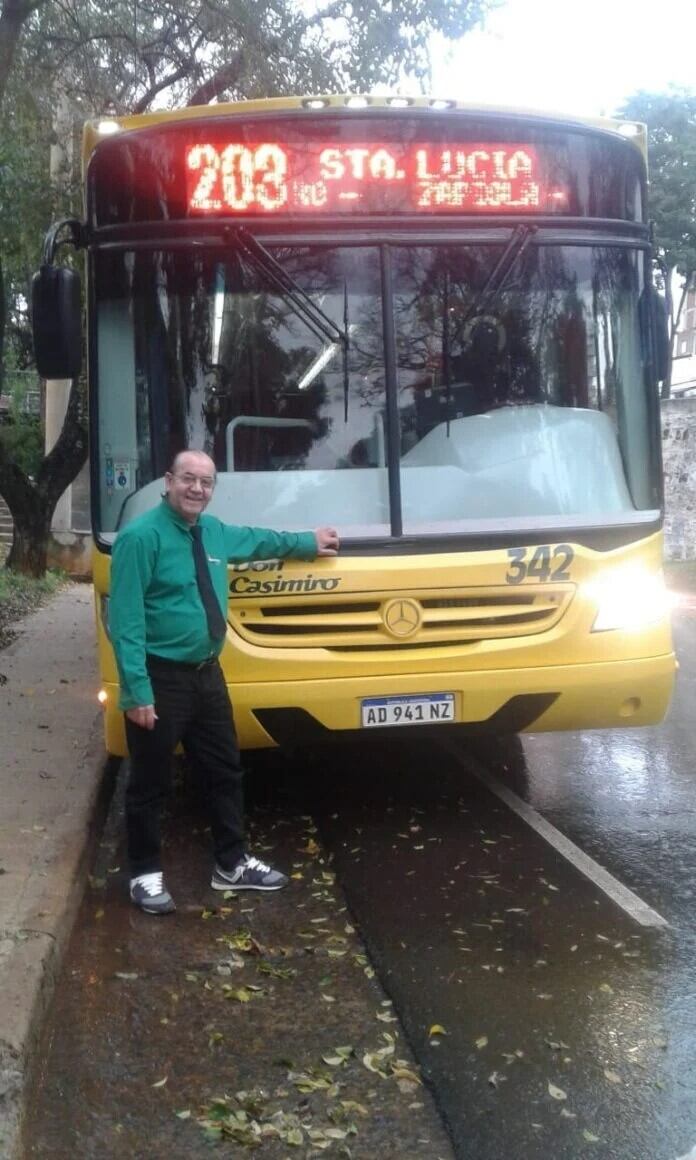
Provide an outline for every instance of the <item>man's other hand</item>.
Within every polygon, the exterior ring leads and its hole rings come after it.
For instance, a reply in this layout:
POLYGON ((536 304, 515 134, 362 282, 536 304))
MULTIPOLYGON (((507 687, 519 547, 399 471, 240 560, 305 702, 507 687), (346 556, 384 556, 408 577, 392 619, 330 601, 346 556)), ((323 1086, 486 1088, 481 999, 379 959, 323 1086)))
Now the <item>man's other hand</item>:
POLYGON ((134 707, 126 711, 126 715, 128 719, 138 726, 150 730, 154 729, 157 718, 154 705, 134 707))
POLYGON ((337 531, 331 527, 323 527, 314 530, 317 543, 317 556, 335 556, 338 552, 340 544, 337 531))

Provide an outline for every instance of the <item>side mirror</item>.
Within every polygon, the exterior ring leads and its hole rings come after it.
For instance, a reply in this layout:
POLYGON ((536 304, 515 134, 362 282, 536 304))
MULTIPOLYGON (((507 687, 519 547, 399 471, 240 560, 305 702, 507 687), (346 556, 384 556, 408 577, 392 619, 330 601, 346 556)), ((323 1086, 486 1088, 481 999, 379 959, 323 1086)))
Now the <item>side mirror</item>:
POLYGON ((34 350, 37 369, 40 376, 47 379, 74 379, 80 374, 82 362, 82 327, 80 278, 77 272, 67 267, 45 264, 34 276, 32 282, 32 319, 34 350))
POLYGON ((670 346, 669 329, 666 302, 656 290, 652 289, 650 296, 650 303, 654 334, 655 348, 656 378, 660 381, 664 381, 667 377, 669 369, 670 346))

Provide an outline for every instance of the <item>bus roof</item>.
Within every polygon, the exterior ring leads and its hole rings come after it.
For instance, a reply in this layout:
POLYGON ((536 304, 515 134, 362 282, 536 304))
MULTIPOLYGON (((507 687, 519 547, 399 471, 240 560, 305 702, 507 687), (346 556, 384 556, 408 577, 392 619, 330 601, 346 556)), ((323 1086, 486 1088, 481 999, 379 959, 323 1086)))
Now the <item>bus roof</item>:
POLYGON ((613 118, 566 115, 542 110, 500 105, 490 105, 426 97, 409 97, 345 94, 337 95, 268 98, 155 111, 137 115, 107 116, 85 122, 83 138, 83 164, 85 168, 93 150, 104 137, 119 131, 133 131, 147 127, 203 118, 241 116, 281 112, 294 110, 316 116, 324 110, 351 109, 399 109, 430 110, 441 114, 449 111, 534 120, 568 128, 593 129, 628 139, 646 158, 647 154, 647 128, 643 123, 613 118))

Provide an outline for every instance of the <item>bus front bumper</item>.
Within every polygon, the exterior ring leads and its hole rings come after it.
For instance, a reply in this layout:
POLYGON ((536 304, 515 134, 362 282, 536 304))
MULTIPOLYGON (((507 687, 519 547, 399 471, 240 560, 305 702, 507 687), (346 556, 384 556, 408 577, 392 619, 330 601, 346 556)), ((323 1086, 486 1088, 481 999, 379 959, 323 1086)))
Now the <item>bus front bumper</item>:
MULTIPOLYGON (((382 729, 361 727, 361 707, 364 699, 450 693, 454 698, 453 723, 393 725, 388 729, 445 730, 455 729, 477 734, 493 734, 609 728, 657 724, 664 717, 671 698, 676 665, 673 652, 658 657, 627 661, 524 669, 362 678, 336 678, 285 683, 228 684, 241 749, 250 749, 325 740, 336 733, 382 733, 382 729)), ((106 750, 115 755, 127 754, 122 715, 118 711, 118 686, 104 685, 106 750)))

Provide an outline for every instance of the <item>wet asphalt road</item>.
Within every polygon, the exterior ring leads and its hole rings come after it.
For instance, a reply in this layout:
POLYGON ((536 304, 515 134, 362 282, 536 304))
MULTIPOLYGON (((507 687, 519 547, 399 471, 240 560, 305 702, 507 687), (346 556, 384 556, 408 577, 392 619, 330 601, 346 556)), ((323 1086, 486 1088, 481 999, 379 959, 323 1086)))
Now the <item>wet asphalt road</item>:
MULTIPOLYGON (((685 607, 674 618, 682 671, 669 721, 659 728, 444 745, 405 736, 305 754, 303 761, 261 760, 251 778, 252 818, 279 855, 296 868, 313 818, 327 862, 339 881, 332 906, 341 917, 330 940, 349 920, 365 942, 385 993, 358 995, 348 957, 329 962, 304 955, 296 1026, 257 1022, 250 1056, 286 1054, 292 1032, 304 1064, 345 1032, 345 1022, 327 1023, 317 993, 335 992, 357 1029, 366 1009, 391 999, 459 1160, 586 1160, 678 1160, 696 1144, 696 939, 692 921, 696 863, 696 791, 691 734, 696 676, 696 613, 685 607), (489 770, 665 918, 666 929, 642 928, 539 837, 473 774, 489 770)), ((107 871, 122 856, 114 828, 103 846, 105 893, 87 895, 45 1043, 46 1064, 36 1091, 29 1156, 198 1156, 190 1126, 172 1116, 184 1091, 201 1101, 210 1087, 210 1036, 216 1033, 202 993, 212 954, 193 940, 193 918, 166 942, 160 927, 123 904, 123 883, 107 871), (151 981, 147 1006, 112 981, 117 973, 151 981), (173 1105, 161 1116, 161 1090, 137 1085, 144 1075, 156 1082, 160 1071, 168 1073, 173 1105), (186 1020, 173 1018, 183 972, 199 976, 188 988, 186 1020)), ((324 1151, 262 1148, 261 1155, 337 1155, 349 1144, 353 1157, 446 1157, 444 1137, 428 1136, 429 1096, 394 1101, 355 1136, 324 1151)), ((177 868, 172 886, 194 899, 180 859, 204 877, 204 837, 192 832, 184 794, 171 824, 169 856, 177 868)), ((299 964, 287 934, 287 894, 232 918, 261 925, 279 963, 299 964)), ((187 906, 200 931, 200 908, 187 906)), ((380 1077, 377 1101, 388 1091, 380 1077)))

